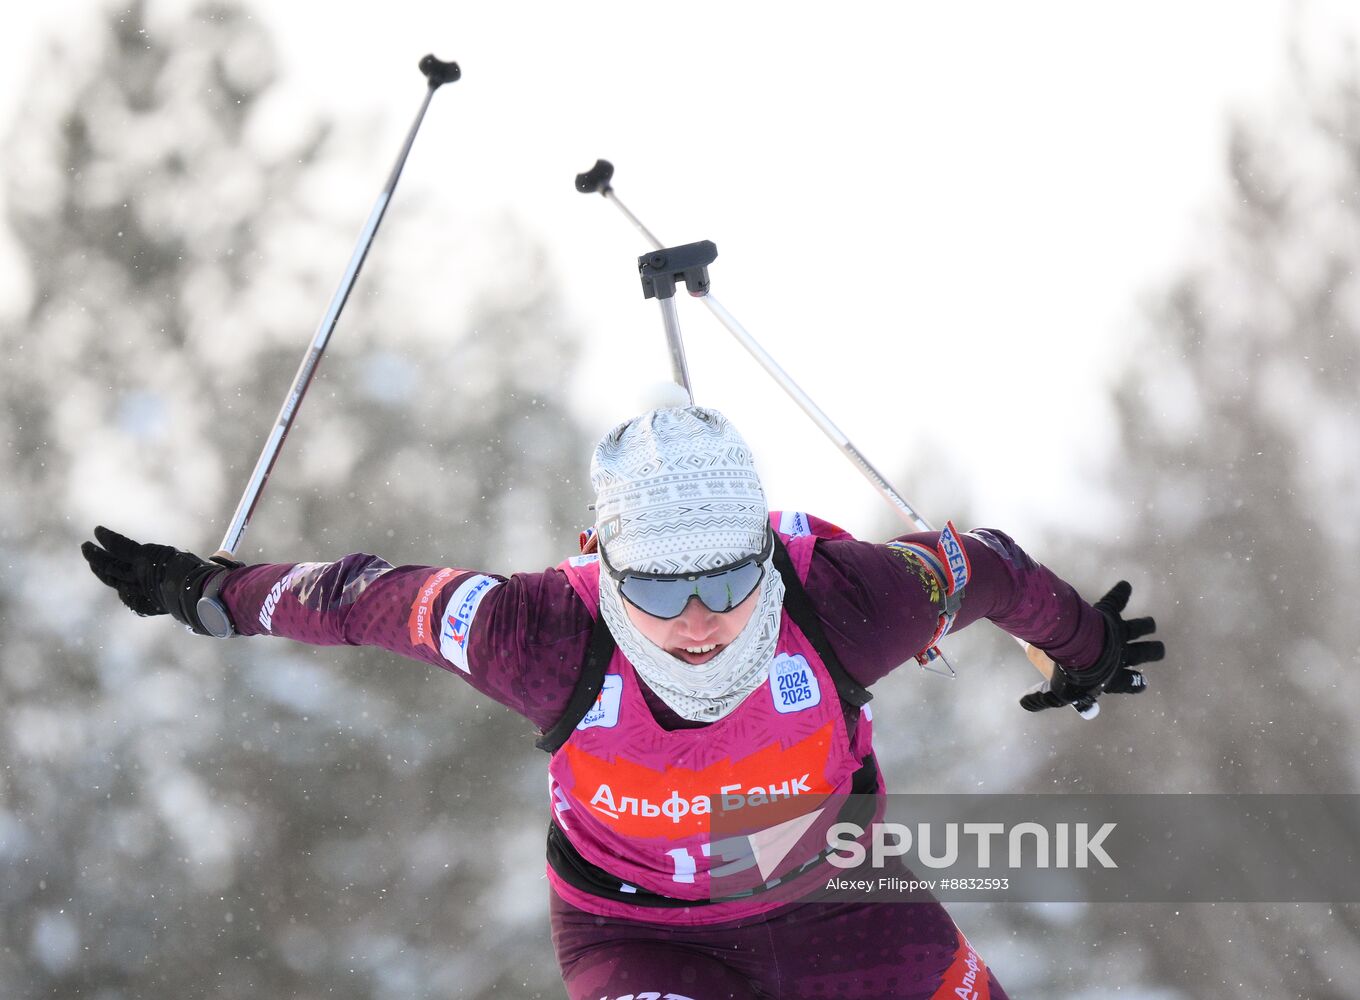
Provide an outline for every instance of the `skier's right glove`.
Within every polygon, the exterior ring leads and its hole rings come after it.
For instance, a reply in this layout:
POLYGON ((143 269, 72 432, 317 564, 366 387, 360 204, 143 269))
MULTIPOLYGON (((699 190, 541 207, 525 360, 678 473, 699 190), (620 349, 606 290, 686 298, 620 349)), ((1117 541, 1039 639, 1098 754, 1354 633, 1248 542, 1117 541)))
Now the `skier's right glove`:
POLYGON ((222 634, 208 630, 200 617, 198 603, 211 584, 214 595, 225 573, 244 564, 217 557, 210 561, 165 545, 139 543, 103 526, 93 529, 97 542, 82 543, 81 551, 95 576, 103 583, 116 590, 123 603, 141 617, 168 614, 200 635, 222 634))
POLYGON ((1140 693, 1146 689, 1146 680, 1141 671, 1134 668, 1142 664, 1163 660, 1165 653, 1164 644, 1159 640, 1135 642, 1155 631, 1156 625, 1152 616, 1126 620, 1121 616, 1131 594, 1131 584, 1121 580, 1093 606, 1105 619, 1107 635, 1100 658, 1091 667, 1078 671, 1055 665, 1053 677, 1027 692, 1020 700, 1021 707, 1032 712, 1074 705, 1083 710, 1090 707, 1102 693, 1140 693))

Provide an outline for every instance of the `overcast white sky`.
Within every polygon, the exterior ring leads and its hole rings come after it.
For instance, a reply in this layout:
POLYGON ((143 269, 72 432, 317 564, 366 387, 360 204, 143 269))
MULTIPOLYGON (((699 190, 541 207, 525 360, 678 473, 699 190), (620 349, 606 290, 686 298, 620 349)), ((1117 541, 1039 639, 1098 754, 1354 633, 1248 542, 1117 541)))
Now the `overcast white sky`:
MULTIPOLYGON (((1073 483, 1096 469, 1113 430, 1104 393, 1136 324, 1138 300, 1189 256, 1220 201, 1226 114, 1266 103, 1283 80, 1289 27, 1299 15, 1327 28, 1360 24, 1354 4, 1270 2, 945 4, 690 3, 686 5, 390 2, 349 6, 306 1, 262 8, 284 56, 287 94, 297 105, 375 123, 366 187, 351 196, 356 235, 423 93, 414 62, 428 50, 461 63, 465 79, 438 94, 397 196, 423 194, 475 240, 479 224, 511 217, 544 242, 574 323, 589 334, 590 373, 576 379, 582 411, 598 430, 629 414, 635 384, 667 376, 658 308, 641 298, 633 261, 646 247, 609 204, 574 193, 571 178, 602 156, 617 164, 616 192, 664 242, 716 241, 713 291, 909 499, 922 495, 929 451, 950 450, 976 493, 974 519, 1017 532, 1071 520, 1096 531, 1114 515, 1073 483)), ((698 402, 726 410, 756 448, 774 506, 801 506, 863 531, 880 512, 881 500, 697 303, 679 302, 698 402)), ((77 38, 100 7, 91 0, 54 0, 9 11, 0 45, 0 114, 4 119, 45 33, 77 38)), ((956 513, 914 501, 936 522, 956 513)), ((474 288, 485 274, 449 274, 474 288)), ((337 278, 351 249, 335 247, 337 278)), ((312 330, 299 330, 299 356, 312 330)))

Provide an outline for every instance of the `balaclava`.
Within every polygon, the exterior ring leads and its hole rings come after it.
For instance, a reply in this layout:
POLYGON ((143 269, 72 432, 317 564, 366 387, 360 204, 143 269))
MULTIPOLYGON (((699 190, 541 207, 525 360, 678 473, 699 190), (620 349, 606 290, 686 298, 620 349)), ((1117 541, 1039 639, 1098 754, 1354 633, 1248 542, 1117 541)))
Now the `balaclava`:
MULTIPOLYGON (((716 410, 690 406, 655 409, 616 427, 599 443, 591 463, 599 541, 614 569, 666 574, 703 573, 755 555, 763 549, 769 524, 766 501, 746 443, 731 424, 716 410)), ((712 722, 728 714, 767 677, 779 633, 784 587, 771 559, 767 560, 755 611, 742 632, 712 660, 696 667, 667 653, 639 633, 629 620, 616 584, 602 566, 600 576, 600 610, 617 643, 639 673, 667 705, 687 720, 712 722)))

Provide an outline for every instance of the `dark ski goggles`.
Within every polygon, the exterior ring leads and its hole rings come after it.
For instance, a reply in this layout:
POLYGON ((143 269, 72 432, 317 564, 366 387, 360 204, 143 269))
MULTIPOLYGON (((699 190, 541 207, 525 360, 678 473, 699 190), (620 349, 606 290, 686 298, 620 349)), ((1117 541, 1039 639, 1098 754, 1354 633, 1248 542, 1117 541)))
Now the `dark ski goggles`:
POLYGON ((621 595, 631 604, 648 615, 661 619, 673 619, 681 615, 692 597, 697 597, 706 608, 715 613, 726 613, 750 597, 762 580, 765 563, 773 552, 773 532, 767 532, 766 541, 760 553, 717 570, 701 574, 654 574, 617 570, 609 564, 603 545, 599 550, 601 565, 618 584, 621 595))

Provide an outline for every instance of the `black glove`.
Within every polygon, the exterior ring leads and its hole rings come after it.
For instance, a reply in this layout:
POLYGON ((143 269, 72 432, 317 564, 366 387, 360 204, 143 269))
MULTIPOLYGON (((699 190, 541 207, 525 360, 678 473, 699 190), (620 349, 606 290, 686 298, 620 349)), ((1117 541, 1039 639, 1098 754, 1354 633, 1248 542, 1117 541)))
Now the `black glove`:
POLYGON ((209 584, 219 585, 226 572, 244 564, 217 557, 210 561, 165 545, 138 543, 101 525, 93 530, 98 543, 86 541, 81 547, 82 554, 99 580, 117 591, 122 602, 139 616, 169 614, 199 635, 219 634, 206 629, 196 606, 209 584))
POLYGON ((1079 672, 1055 665, 1053 677, 1020 698, 1020 705, 1028 711, 1034 712, 1076 704, 1079 709, 1089 708, 1102 693, 1141 693, 1146 687, 1146 681, 1141 671, 1132 668, 1147 663, 1162 660, 1165 654, 1164 643, 1157 641, 1133 642, 1154 632, 1156 627, 1152 616, 1126 620, 1121 616, 1131 594, 1131 584, 1121 581, 1094 605, 1106 621, 1106 640, 1099 660, 1092 666, 1079 672))

